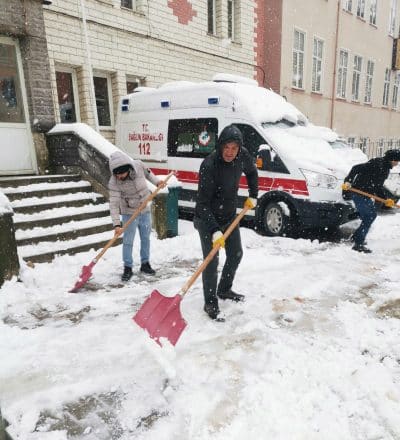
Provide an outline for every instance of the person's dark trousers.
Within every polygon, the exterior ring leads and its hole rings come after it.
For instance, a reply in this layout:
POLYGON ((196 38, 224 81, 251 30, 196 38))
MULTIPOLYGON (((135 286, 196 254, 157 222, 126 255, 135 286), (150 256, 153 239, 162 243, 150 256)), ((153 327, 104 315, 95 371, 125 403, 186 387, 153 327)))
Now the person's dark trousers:
MULTIPOLYGON (((205 303, 217 306, 218 302, 217 297, 217 293, 223 293, 229 291, 232 286, 236 272, 243 255, 240 232, 240 228, 237 226, 227 239, 225 243, 226 260, 224 265, 217 290, 218 271, 218 252, 202 273, 203 288, 205 303)), ((208 255, 212 248, 212 234, 206 228, 203 222, 198 219, 194 219, 194 226, 199 232, 204 259, 208 255)), ((227 225, 222 229, 223 233, 229 225, 227 225)))
POLYGON ((358 228, 353 235, 354 243, 357 245, 362 245, 371 226, 377 216, 376 208, 375 203, 372 199, 356 194, 352 194, 352 198, 361 220, 361 224, 358 228))

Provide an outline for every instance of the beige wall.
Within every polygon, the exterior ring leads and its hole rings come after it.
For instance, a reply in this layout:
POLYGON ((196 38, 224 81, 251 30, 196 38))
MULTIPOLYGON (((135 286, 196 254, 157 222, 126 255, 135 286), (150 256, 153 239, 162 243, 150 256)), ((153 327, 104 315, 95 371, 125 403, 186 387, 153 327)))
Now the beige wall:
MULTIPOLYGON (((333 120, 332 128, 345 137, 368 137, 374 143, 380 138, 400 140, 400 97, 399 95, 397 109, 392 109, 391 104, 395 71, 392 70, 388 108, 382 107, 385 69, 391 67, 393 38, 389 36, 390 0, 378 0, 377 17, 377 25, 373 26, 369 24, 369 0, 366 1, 365 21, 356 16, 357 0, 353 0, 352 13, 344 11, 341 4, 339 10, 338 55, 341 48, 347 50, 349 54, 345 99, 336 99, 336 83, 333 89, 335 99, 332 102, 332 90, 334 78, 334 67, 338 5, 338 0, 283 0, 281 72, 281 93, 291 102, 301 109, 315 124, 329 126, 333 120), (293 37, 295 27, 306 33, 304 69, 304 90, 297 90, 292 87, 292 59, 293 37), (322 94, 311 92, 313 39, 315 35, 324 41, 322 94), (354 54, 363 58, 359 103, 352 102, 351 94, 354 54), (373 78, 372 105, 364 104, 367 59, 375 61, 375 70, 373 78)), ((396 28, 398 31, 400 22, 400 1, 398 1, 396 28)))
MULTIPOLYGON (((111 75, 115 117, 119 98, 126 93, 126 75, 142 78, 147 86, 156 86, 166 81, 181 80, 208 80, 216 72, 236 73, 250 77, 254 77, 254 0, 240 0, 240 31, 238 40, 234 42, 227 40, 227 17, 226 2, 217 1, 219 21, 217 28, 217 36, 207 35, 207 19, 206 2, 202 0, 194 0, 190 3, 198 14, 186 25, 180 24, 166 0, 137 0, 137 11, 120 8, 120 0, 86 0, 86 12, 93 69, 111 75)), ((51 67, 54 100, 57 116, 58 112, 55 71, 57 66, 73 67, 76 73, 79 92, 79 106, 82 121, 94 125, 94 120, 90 98, 89 77, 81 17, 80 0, 54 0, 52 5, 45 8, 45 21, 51 67)), ((112 141, 114 134, 113 129, 102 133, 112 141)))

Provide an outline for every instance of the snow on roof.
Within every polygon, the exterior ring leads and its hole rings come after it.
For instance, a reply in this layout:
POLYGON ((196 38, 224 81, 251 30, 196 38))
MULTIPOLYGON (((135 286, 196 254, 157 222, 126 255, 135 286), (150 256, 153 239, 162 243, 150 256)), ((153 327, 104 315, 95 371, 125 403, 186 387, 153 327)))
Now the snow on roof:
POLYGON ((13 213, 13 210, 11 204, 9 200, 4 193, 0 191, 0 216, 6 213, 13 213))
POLYGON ((116 151, 120 151, 119 149, 92 128, 86 124, 80 123, 60 124, 55 125, 47 134, 71 133, 72 132, 76 134, 81 138, 91 145, 104 155, 109 158, 112 153, 116 151))
MULTIPOLYGON (((234 106, 234 111, 245 115, 256 123, 269 122, 276 122, 282 119, 295 123, 307 124, 309 120, 295 106, 287 102, 284 98, 272 91, 258 86, 254 80, 244 78, 240 81, 234 81, 236 75, 231 75, 232 81, 227 83, 226 79, 228 74, 220 74, 224 81, 219 82, 209 81, 198 83, 183 81, 169 82, 152 91, 150 91, 144 96, 139 93, 129 95, 130 99, 134 101, 133 112, 148 111, 160 111, 160 100, 169 100, 171 104, 170 110, 181 108, 194 108, 209 107, 207 97, 219 97, 219 104, 215 107, 222 106, 229 107, 234 106)), ((128 118, 128 112, 123 116, 128 118)), ((213 78, 219 78, 218 74, 213 78)))
POLYGON ((271 90, 246 84, 220 83, 221 87, 234 89, 238 100, 236 104, 236 109, 240 111, 242 107, 246 107, 246 111, 251 114, 258 123, 269 122, 276 122, 280 120, 285 119, 296 124, 300 122, 307 123, 307 119, 295 106, 288 102, 282 97, 271 90))

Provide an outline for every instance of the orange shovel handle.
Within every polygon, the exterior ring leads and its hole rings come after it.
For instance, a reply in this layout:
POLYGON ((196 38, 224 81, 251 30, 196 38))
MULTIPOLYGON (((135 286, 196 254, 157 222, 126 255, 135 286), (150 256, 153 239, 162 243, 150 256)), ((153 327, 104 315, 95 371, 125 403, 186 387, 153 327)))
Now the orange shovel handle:
MULTIPOLYGON (((363 191, 356 188, 350 187, 349 190, 355 193, 371 198, 379 202, 384 203, 385 203, 387 199, 382 198, 371 194, 363 191)), ((396 204, 392 207, 399 208, 400 208, 400 206, 396 204)))

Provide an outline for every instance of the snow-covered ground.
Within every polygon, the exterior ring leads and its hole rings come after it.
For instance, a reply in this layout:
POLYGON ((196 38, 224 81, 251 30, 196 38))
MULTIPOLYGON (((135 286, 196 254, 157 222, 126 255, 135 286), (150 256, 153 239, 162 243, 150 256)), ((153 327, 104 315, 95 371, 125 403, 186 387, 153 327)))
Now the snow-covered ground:
MULTIPOLYGON (((220 303, 228 319, 225 323, 212 322, 203 312, 201 280, 196 283, 182 301, 182 314, 189 323, 176 346, 159 347, 130 319, 155 287, 167 297, 176 294, 201 261, 200 242, 191 222, 179 221, 180 236, 160 242, 153 236, 151 262, 157 272, 155 279, 136 273, 127 285, 120 284, 120 247, 110 249, 94 268, 94 276, 85 290, 77 294, 67 293, 76 281, 82 266, 90 261, 95 252, 59 257, 51 263, 22 268, 22 282, 13 280, 3 285, 0 295, 0 401, 3 414, 11 424, 9 431, 15 439, 32 440, 97 439, 183 440, 189 439, 240 440, 244 439, 303 440, 400 440, 400 288, 400 214, 379 216, 368 238, 368 244, 374 251, 370 256, 352 251, 349 244, 262 237, 249 229, 242 228, 244 257, 238 271, 234 288, 248 298, 244 304, 220 303)), ((134 253, 138 262, 137 241, 134 253)))

